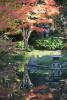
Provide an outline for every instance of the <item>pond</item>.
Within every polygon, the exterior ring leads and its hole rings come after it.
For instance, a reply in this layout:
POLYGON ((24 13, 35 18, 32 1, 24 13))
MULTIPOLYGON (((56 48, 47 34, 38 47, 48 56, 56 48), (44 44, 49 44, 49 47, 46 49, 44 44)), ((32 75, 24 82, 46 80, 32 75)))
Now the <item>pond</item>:
POLYGON ((66 87, 67 81, 67 80, 62 79, 64 80, 53 80, 49 81, 48 79, 48 81, 44 79, 44 78, 48 77, 40 74, 39 75, 37 74, 29 74, 32 82, 35 84, 35 87, 30 89, 31 90, 25 90, 27 89, 20 88, 21 79, 19 78, 13 77, 15 78, 8 79, 8 82, 7 80, 8 85, 4 83, 6 81, 2 81, 2 84, 0 84, 1 85, 0 88, 0 100, 19 100, 17 99, 22 100, 40 100, 38 99, 43 100, 55 100, 55 98, 58 98, 56 100, 61 100, 59 99, 64 91, 67 91, 67 90, 64 90, 64 87, 66 87), (59 91, 59 94, 57 94, 57 91, 59 91), (62 90, 62 94, 61 92, 62 90))

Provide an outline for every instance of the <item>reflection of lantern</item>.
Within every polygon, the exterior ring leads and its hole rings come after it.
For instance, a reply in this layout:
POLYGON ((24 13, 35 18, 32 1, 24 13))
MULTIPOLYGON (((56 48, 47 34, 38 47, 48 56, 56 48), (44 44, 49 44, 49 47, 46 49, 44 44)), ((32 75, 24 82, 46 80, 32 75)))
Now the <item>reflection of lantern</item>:
POLYGON ((53 57, 52 55, 53 61, 54 62, 56 63, 59 62, 59 58, 63 56, 55 55, 53 57))
POLYGON ((51 66, 51 76, 55 78, 53 79, 58 79, 60 77, 61 73, 61 64, 59 62, 59 58, 62 56, 55 55, 53 57, 52 55, 53 61, 53 62, 51 66))

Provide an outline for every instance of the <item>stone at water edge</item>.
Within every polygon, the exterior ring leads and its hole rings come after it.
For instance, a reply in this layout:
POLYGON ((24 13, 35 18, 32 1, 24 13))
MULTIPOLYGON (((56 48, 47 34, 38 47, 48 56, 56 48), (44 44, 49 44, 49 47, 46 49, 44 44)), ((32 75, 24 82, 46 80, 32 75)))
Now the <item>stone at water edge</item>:
POLYGON ((31 58, 30 59, 28 65, 28 66, 31 65, 35 65, 36 67, 37 63, 35 61, 37 60, 33 57, 31 58))
POLYGON ((30 73, 34 73, 36 69, 37 65, 36 61, 35 63, 36 59, 33 57, 31 58, 30 59, 28 65, 28 71, 29 69, 30 73))

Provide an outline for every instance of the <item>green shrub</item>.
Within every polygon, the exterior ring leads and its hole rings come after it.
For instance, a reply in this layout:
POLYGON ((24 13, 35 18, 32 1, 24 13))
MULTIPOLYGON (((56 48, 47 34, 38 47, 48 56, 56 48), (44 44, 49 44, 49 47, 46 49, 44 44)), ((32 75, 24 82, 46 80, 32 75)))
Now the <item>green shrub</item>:
MULTIPOLYGON (((21 41, 17 42, 17 43, 16 47, 22 49, 24 49, 24 41, 21 41)), ((34 50, 34 46, 30 45, 28 45, 28 50, 31 51, 29 50, 34 50)))
POLYGON ((17 43, 16 47, 19 48, 23 49, 24 47, 24 41, 21 41, 17 42, 17 43))
POLYGON ((47 39, 43 38, 38 40, 36 40, 36 48, 41 49, 56 50, 54 49, 63 49, 63 41, 57 37, 48 37, 50 38, 45 38, 47 39))

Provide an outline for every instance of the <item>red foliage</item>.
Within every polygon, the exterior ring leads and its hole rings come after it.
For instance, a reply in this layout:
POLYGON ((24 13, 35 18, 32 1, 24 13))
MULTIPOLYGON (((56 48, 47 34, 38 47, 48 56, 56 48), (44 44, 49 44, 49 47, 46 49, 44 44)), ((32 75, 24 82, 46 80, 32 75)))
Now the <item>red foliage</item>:
POLYGON ((30 3, 37 3, 39 1, 37 0, 30 0, 30 3))
POLYGON ((37 23, 52 23, 52 19, 43 19, 45 20, 41 20, 37 23))
POLYGON ((52 94, 48 94, 48 98, 51 98, 49 99, 53 98, 53 95, 52 94))
POLYGON ((20 90, 18 90, 17 93, 20 94, 24 94, 22 95, 28 96, 30 94, 28 92, 24 92, 20 90))
POLYGON ((46 87, 47 86, 43 85, 41 86, 40 86, 36 88, 30 90, 31 92, 35 92, 40 90, 41 89, 46 89, 46 87))
POLYGON ((52 97, 54 96, 50 93, 51 94, 44 94, 46 93, 42 94, 41 94, 38 92, 37 91, 45 89, 47 89, 46 86, 42 85, 44 86, 40 86, 36 88, 30 90, 30 92, 27 99, 25 100, 30 100, 36 97, 39 99, 37 100, 46 100, 54 98, 52 97), (36 92, 37 92, 37 93, 36 94, 36 92))
POLYGON ((0 26, 4 28, 7 28, 5 27, 10 28, 12 27, 6 22, 2 23, 4 22, 0 22, 0 26))
POLYGON ((44 1, 46 4, 51 5, 55 5, 56 4, 54 0, 41 0, 39 1, 44 1))
POLYGON ((22 2, 26 4, 29 3, 34 3, 34 4, 38 2, 38 0, 22 0, 22 2))
MULTIPOLYGON (((24 92, 20 90, 16 90, 16 91, 18 94, 19 95, 23 95, 23 96, 22 100, 29 100, 36 98, 39 98, 36 100, 46 100, 54 98, 53 97, 53 95, 51 93, 47 94, 48 93, 45 94, 43 90, 43 94, 38 93, 40 92, 38 91, 47 89, 45 85, 41 85, 43 86, 40 86, 36 88, 33 88, 29 91, 31 92, 24 92), (36 94, 36 92, 37 92, 37 93, 36 94), (25 99, 24 98, 25 96, 25 99), (27 97, 27 98, 26 99, 26 97, 27 97)), ((8 94, 15 92, 11 89, 9 90, 4 90, 0 91, 0 96, 8 96, 8 94)))
POLYGON ((46 31, 46 29, 44 28, 45 29, 34 26, 32 26, 32 29, 35 30, 39 31, 40 32, 46 31))
POLYGON ((14 31, 9 32, 12 34, 13 34, 16 32, 14 31))
MULTIPOLYGON (((10 25, 9 22, 10 19, 15 19, 19 20, 24 23, 26 23, 21 25, 22 24, 18 23, 17 28, 23 28, 23 27, 25 28, 29 26, 30 26, 29 29, 29 30, 33 31, 31 30, 36 30, 40 32, 45 31, 47 30, 39 27, 37 27, 33 24, 36 23, 36 24, 43 23, 52 23, 52 20, 53 16, 59 14, 59 7, 56 7, 55 5, 55 1, 53 0, 40 0, 40 1, 46 2, 44 3, 46 4, 42 3, 44 4, 39 4, 38 2, 39 0, 15 0, 17 1, 10 3, 5 3, 5 5, 0 7, 0 16, 1 14, 0 18, 0 22, 1 20, 0 26, 5 28, 9 27, 12 28, 14 27, 10 25), (15 5, 18 5, 16 4, 20 5, 19 7, 15 8, 15 5), (7 20, 5 21, 5 23, 3 19, 7 20), (49 18, 47 17, 45 16, 49 16, 49 18), (31 5, 32 4, 34 5, 31 5)), ((14 32, 10 33, 12 34, 16 33, 14 32)), ((0 3, 1 5, 1 1, 0 3)))
POLYGON ((29 26, 33 26, 33 23, 24 23, 26 24, 19 25, 18 29, 19 28, 21 28, 25 27, 25 28, 29 26))

